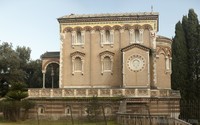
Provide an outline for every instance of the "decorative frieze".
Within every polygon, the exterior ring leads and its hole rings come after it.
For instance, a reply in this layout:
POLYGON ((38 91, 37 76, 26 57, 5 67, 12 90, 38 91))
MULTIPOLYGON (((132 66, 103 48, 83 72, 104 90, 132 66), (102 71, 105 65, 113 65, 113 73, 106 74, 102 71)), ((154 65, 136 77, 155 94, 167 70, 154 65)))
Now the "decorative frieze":
POLYGON ((74 96, 74 89, 63 89, 65 90, 64 94, 65 93, 64 95, 65 97, 70 96, 74 96))
POLYGON ((113 96, 122 96, 122 89, 113 89, 113 96))
POLYGON ((100 91, 100 95, 103 96, 110 96, 110 90, 108 89, 101 89, 100 91))
POLYGON ((58 98, 67 97, 91 97, 95 96, 100 97, 122 97, 120 96, 127 97, 166 97, 180 97, 180 93, 177 91, 172 90, 168 89, 152 89, 154 90, 146 89, 107 89, 103 89, 83 88, 77 89, 79 88, 74 88, 68 89, 69 88, 65 89, 29 89, 28 92, 29 98, 42 97, 60 97, 58 98))
POLYGON ((135 96, 135 89, 126 89, 125 92, 125 96, 135 96))
POLYGON ((169 91, 167 90, 160 90, 162 91, 158 91, 160 92, 160 96, 163 97, 167 97, 169 95, 169 91))
POLYGON ((49 97, 50 95, 50 89, 42 89, 41 92, 41 96, 44 97, 49 97))
POLYGON ((86 90, 84 89, 77 89, 76 95, 79 96, 86 96, 86 90))
POLYGON ((97 96, 98 94, 98 90, 96 89, 89 89, 88 94, 90 96, 97 96))
POLYGON ((137 92, 138 96, 149 96, 148 91, 148 89, 138 89, 138 94, 137 92))
POLYGON ((61 98, 62 94, 62 89, 54 89, 53 94, 54 97, 59 97, 60 96, 61 98))

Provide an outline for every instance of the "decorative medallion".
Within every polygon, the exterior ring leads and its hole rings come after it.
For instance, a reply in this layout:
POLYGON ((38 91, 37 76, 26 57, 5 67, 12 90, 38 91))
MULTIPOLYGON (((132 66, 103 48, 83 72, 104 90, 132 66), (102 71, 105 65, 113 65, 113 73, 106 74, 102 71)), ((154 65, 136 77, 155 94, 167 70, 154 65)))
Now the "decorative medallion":
POLYGON ((132 71, 137 72, 142 71, 140 70, 144 69, 145 65, 145 59, 140 55, 133 55, 129 57, 127 61, 128 68, 132 71))

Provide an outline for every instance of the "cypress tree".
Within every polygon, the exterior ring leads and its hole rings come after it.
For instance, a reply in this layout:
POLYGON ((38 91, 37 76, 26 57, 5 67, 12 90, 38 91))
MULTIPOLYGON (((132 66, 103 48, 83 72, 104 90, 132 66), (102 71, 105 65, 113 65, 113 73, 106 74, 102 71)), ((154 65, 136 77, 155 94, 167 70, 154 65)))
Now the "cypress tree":
POLYGON ((193 9, 190 9, 188 14, 187 16, 183 16, 182 21, 182 25, 180 21, 176 24, 175 35, 174 40, 173 38, 172 49, 173 53, 172 54, 173 58, 172 63, 172 85, 173 89, 179 89, 181 93, 181 98, 185 101, 181 101, 180 106, 181 106, 180 113, 180 118, 185 119, 199 119, 200 121, 199 114, 199 105, 198 101, 200 101, 200 26, 197 15, 194 11, 193 9), (194 114, 194 111, 198 111, 196 112, 194 114))
POLYGON ((172 64, 172 71, 173 69, 172 76, 172 88, 180 90, 182 95, 184 95, 184 91, 181 91, 186 87, 184 87, 188 81, 188 76, 187 72, 188 68, 187 56, 188 54, 186 41, 184 36, 185 36, 184 30, 180 21, 176 24, 175 31, 175 36, 173 40, 172 47, 172 59, 173 57, 172 64))
MULTIPOLYGON (((196 95, 199 102, 200 102, 200 79, 198 79, 196 85, 196 95)), ((198 48, 200 48, 200 23, 197 30, 198 32, 197 40, 199 45, 198 44, 198 48)), ((198 59, 199 59, 197 64, 198 66, 198 72, 200 75, 199 69, 200 71, 199 67, 200 69, 200 49, 197 50, 199 50, 197 55, 198 59)), ((198 76, 199 76, 199 75, 198 74, 198 76)))
POLYGON ((197 31, 199 24, 197 16, 193 9, 190 9, 188 15, 188 21, 186 33, 188 48, 188 57, 189 67, 188 72, 189 82, 190 86, 187 86, 191 88, 191 91, 189 95, 190 97, 188 98, 192 99, 191 98, 195 99, 197 94, 196 86, 198 83, 200 75, 199 68, 199 63, 198 65, 199 59, 200 59, 198 55, 199 55, 200 49, 197 37, 198 37, 198 31, 197 31))

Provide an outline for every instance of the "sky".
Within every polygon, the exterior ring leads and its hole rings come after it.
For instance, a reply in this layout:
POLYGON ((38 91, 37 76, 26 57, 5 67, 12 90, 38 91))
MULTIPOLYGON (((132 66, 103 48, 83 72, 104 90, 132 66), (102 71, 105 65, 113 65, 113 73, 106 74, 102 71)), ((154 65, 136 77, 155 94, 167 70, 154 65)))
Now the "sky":
POLYGON ((189 9, 193 8, 198 16, 199 21, 200 11, 200 0, 0 0, 0 42, 7 42, 12 43, 13 47, 16 48, 16 46, 23 46, 30 47, 32 51, 31 54, 31 60, 39 59, 42 54, 48 51, 60 51, 59 22, 58 24, 57 18, 73 13, 74 14, 91 14, 112 13, 151 12, 151 6, 153 6, 153 12, 159 12, 159 30, 158 34, 171 38, 175 35, 175 25, 183 16, 188 14, 189 9))

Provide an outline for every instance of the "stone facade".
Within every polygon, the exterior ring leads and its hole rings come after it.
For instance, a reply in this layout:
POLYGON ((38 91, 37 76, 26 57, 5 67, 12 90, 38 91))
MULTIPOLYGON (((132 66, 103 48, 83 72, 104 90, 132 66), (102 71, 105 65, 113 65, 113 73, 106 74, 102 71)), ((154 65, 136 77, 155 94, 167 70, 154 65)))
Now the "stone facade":
MULTIPOLYGON (((62 17, 58 19, 60 25, 61 43, 60 64, 60 68, 62 76, 60 76, 60 88, 79 87, 109 87, 139 87, 150 88, 150 86, 156 84, 157 79, 156 74, 158 72, 164 72, 162 71, 152 71, 159 67, 163 67, 163 63, 159 66, 155 66, 158 59, 152 55, 158 55, 161 53, 156 53, 157 46, 157 42, 162 42, 157 39, 156 42, 156 33, 158 30, 158 13, 131 13, 127 14, 124 14, 80 15, 71 15, 62 17), (80 57, 81 61, 81 71, 75 71, 75 58, 79 59, 77 58, 80 57), (144 63, 138 65, 143 65, 141 70, 135 71, 132 65, 135 62, 136 63, 144 63), (150 50, 156 50, 151 52, 150 54, 150 50), (141 62, 140 58, 144 60, 141 62), (152 59, 157 61, 153 61, 151 62, 152 59), (109 67, 104 67, 107 65, 109 67), (138 81, 131 81, 136 80, 138 81)), ((167 77, 170 79, 170 74, 164 74, 164 78, 167 77)), ((169 47, 171 44, 171 39, 164 39, 168 41, 169 47)), ((170 80, 168 80, 168 85, 170 85, 170 80)), ((158 87, 164 88, 164 86, 160 86, 158 87)), ((163 62, 165 64, 165 57, 163 62)))
POLYGON ((160 115, 164 114, 170 116, 171 116, 172 110, 171 104, 174 103, 177 110, 172 112, 177 114, 179 111, 179 102, 180 96, 178 92, 171 91, 171 49, 172 39, 157 35, 159 25, 158 24, 159 14, 154 12, 146 12, 142 13, 132 13, 110 14, 75 15, 73 14, 57 18, 60 25, 60 42, 61 49, 58 57, 56 56, 43 56, 43 62, 42 66, 43 76, 43 89, 29 89, 29 99, 36 100, 37 104, 36 109, 32 110, 32 114, 35 111, 43 115, 51 113, 47 107, 51 105, 53 106, 51 114, 58 114, 60 117, 66 113, 63 109, 68 111, 67 106, 70 106, 70 108, 77 117, 82 113, 78 112, 79 108, 84 109, 82 105, 77 101, 79 97, 84 97, 86 100, 79 101, 87 105, 88 103, 88 98, 94 96, 105 97, 109 100, 104 101, 100 100, 102 104, 106 104, 109 108, 109 112, 111 116, 116 114, 116 112, 139 113, 144 110, 145 113, 147 111, 144 107, 148 105, 148 111, 155 114, 160 115), (58 63, 60 67, 59 82, 59 89, 44 89, 46 68, 50 63, 58 63), (119 96, 121 100, 116 101, 113 106, 110 99, 115 98, 119 96), (74 100, 70 101, 65 100, 65 98, 74 98, 74 100))

